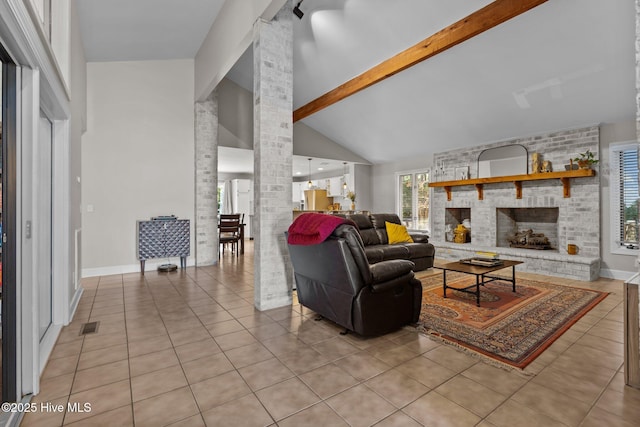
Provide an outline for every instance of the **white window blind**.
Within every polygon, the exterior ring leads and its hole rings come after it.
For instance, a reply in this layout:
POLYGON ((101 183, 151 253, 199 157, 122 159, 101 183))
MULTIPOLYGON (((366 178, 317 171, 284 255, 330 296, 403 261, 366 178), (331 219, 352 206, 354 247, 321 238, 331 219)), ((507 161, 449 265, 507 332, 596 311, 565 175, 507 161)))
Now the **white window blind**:
POLYGON ((638 215, 640 202, 638 164, 638 149, 626 149, 618 152, 619 170, 619 216, 620 220, 619 227, 619 237, 621 245, 629 247, 638 245, 639 239, 638 215))

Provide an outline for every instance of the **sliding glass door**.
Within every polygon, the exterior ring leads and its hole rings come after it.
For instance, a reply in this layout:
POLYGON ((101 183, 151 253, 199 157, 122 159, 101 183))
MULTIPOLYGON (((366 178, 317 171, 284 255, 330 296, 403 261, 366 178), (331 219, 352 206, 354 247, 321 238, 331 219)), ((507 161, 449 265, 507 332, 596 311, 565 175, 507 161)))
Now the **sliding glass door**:
POLYGON ((407 228, 415 230, 427 230, 429 225, 429 202, 428 171, 411 171, 397 174, 397 198, 398 214, 407 228))
POLYGON ((0 52, 2 87, 1 93, 2 109, 0 129, 1 135, 0 141, 1 147, 1 190, 0 221, 1 225, 0 238, 1 312, 2 357, 0 360, 2 368, 2 402, 15 402, 17 398, 17 348, 18 344, 17 331, 16 258, 16 190, 17 106, 17 69, 1 45, 0 52))

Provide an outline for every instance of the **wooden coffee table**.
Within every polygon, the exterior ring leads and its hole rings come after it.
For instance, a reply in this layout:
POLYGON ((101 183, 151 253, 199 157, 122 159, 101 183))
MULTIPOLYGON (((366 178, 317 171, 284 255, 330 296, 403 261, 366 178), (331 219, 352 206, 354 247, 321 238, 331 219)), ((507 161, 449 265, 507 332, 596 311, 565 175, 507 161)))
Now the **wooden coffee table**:
POLYGON ((459 261, 446 263, 439 266, 434 266, 434 268, 438 268, 443 270, 443 297, 447 298, 446 292, 447 288, 476 295, 476 305, 480 307, 480 287, 493 281, 500 280, 512 283, 512 290, 516 293, 516 283, 515 266, 524 262, 509 260, 500 260, 503 262, 499 265, 493 266, 481 266, 464 263, 459 261), (468 274, 476 275, 476 283, 472 285, 462 288, 448 286, 446 277, 447 271, 453 271, 468 274), (487 275, 487 274, 510 267, 512 270, 511 278, 507 278, 487 275))

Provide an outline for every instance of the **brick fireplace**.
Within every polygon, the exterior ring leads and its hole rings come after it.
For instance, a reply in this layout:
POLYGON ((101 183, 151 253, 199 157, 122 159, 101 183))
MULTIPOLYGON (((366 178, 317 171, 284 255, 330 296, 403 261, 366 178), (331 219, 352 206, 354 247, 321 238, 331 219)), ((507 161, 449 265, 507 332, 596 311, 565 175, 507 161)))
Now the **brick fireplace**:
MULTIPOLYGON (((573 178, 570 183, 570 198, 563 197, 563 184, 560 179, 547 179, 535 181, 525 181, 521 182, 522 198, 517 198, 513 182, 484 184, 482 200, 479 200, 479 193, 473 185, 451 187, 451 200, 447 200, 446 192, 441 188, 432 188, 431 203, 431 241, 436 247, 436 256, 447 259, 458 259, 471 256, 477 251, 496 251, 502 258, 523 261, 518 270, 528 271, 582 280, 595 280, 599 276, 600 262, 600 179, 597 173, 595 177, 573 178), (534 228, 534 232, 545 233, 551 242, 552 250, 534 250, 510 247, 504 240, 508 230, 534 228), (464 244, 447 241, 445 235, 446 226, 468 218, 471 224, 470 241, 464 244), (566 250, 568 244, 578 245, 578 255, 569 255, 566 250)), ((520 144, 526 147, 530 157, 531 153, 541 153, 545 160, 551 161, 554 171, 564 170, 564 165, 569 163, 569 159, 588 149, 599 154, 599 127, 590 127, 547 134, 439 153, 434 156, 434 164, 444 164, 447 172, 451 171, 451 175, 443 180, 454 180, 453 171, 458 167, 469 167, 471 178, 477 178, 477 157, 485 149, 513 144, 520 144)))

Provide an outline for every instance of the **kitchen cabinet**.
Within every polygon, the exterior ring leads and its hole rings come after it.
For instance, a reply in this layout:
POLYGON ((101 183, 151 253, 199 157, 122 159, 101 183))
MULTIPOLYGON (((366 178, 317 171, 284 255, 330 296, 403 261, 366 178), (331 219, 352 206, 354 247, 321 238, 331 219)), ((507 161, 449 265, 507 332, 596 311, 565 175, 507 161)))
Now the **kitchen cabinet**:
POLYGON ((333 202, 333 198, 327 196, 326 190, 322 189, 314 189, 312 190, 305 190, 305 210, 326 210, 333 202))

